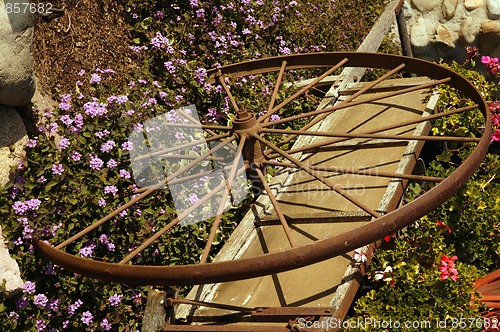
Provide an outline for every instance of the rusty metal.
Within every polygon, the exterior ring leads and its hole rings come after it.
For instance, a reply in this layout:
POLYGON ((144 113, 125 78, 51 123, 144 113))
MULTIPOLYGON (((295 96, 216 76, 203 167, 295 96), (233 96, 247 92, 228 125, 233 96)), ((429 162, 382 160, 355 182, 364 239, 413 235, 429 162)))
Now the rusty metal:
MULTIPOLYGON (((227 200, 230 195, 230 190, 237 174, 238 166, 241 157, 245 146, 246 136, 242 136, 238 144, 238 148, 231 169, 229 176, 227 181, 224 181, 224 185, 226 189, 224 192, 222 199, 219 203, 219 207, 214 221, 213 222, 200 262, 202 264, 206 263, 207 259, 218 229, 227 200)), ((214 190, 211 192, 216 192, 219 190, 214 190)), ((210 192, 207 196, 211 194, 210 192)))
POLYGON ((333 308, 329 307, 259 307, 253 308, 230 305, 220 303, 208 302, 186 299, 177 298, 173 299, 167 299, 166 306, 172 306, 175 304, 184 304, 221 309, 225 310, 238 312, 245 315, 258 316, 322 316, 330 314, 333 312, 333 308))
POLYGON ((318 110, 300 114, 293 116, 274 121, 271 123, 264 124, 263 127, 285 123, 295 120, 320 115, 324 113, 328 113, 329 114, 335 111, 346 108, 366 103, 399 95, 411 92, 418 90, 426 89, 449 81, 449 78, 445 78, 437 81, 425 84, 415 86, 393 92, 388 93, 357 101, 350 101, 336 105, 331 107, 323 108, 318 110))
POLYGON ((231 325, 226 325, 165 325, 163 331, 167 332, 172 331, 185 331, 187 332, 191 331, 220 332, 281 332, 302 331, 306 332, 321 331, 325 331, 323 330, 310 329, 304 330, 292 330, 286 327, 272 326, 258 326, 242 325, 244 326, 231 325))
MULTIPOLYGON (((405 64, 401 64, 390 71, 374 81, 369 83, 358 91, 343 101, 341 105, 345 105, 364 93, 370 89, 374 87, 396 73, 400 70, 404 68, 405 64)), ((317 116, 309 122, 309 123, 302 127, 302 130, 307 130, 317 123, 324 119, 328 116, 334 111, 342 108, 334 108, 330 110, 317 116)), ((283 140, 280 145, 287 143, 297 136, 292 134, 283 140)))
POLYGON ((271 129, 264 128, 261 132, 266 133, 272 133, 300 135, 320 136, 327 137, 357 138, 376 139, 385 139, 408 140, 440 141, 448 141, 471 142, 479 142, 480 138, 467 137, 433 136, 419 136, 397 135, 370 134, 358 133, 357 132, 351 133, 342 133, 328 132, 330 133, 313 131, 295 130, 271 129))
MULTIPOLYGON (((475 104, 470 106, 460 108, 422 117, 418 119, 414 120, 406 121, 399 123, 378 128, 376 130, 367 132, 361 132, 357 134, 365 134, 369 135, 374 133, 398 128, 410 125, 428 121, 463 112, 480 108, 479 104, 475 104)), ((286 152, 291 154, 305 151, 309 151, 329 145, 345 141, 350 138, 342 138, 340 139, 330 139, 322 141, 318 143, 306 145, 305 147, 292 149, 286 152)), ((276 153, 274 154, 266 154, 267 159, 272 159, 277 157, 280 155, 276 153)), ((481 140, 481 142, 484 138, 484 134, 481 140)), ((491 117, 488 112, 487 116, 491 117)))
MULTIPOLYGON (((245 144, 245 149, 251 150, 244 159, 253 159, 261 150, 254 142, 260 142, 295 165, 309 173, 376 218, 371 222, 337 236, 277 252, 273 252, 256 257, 194 265, 168 266, 141 266, 126 264, 115 264, 77 257, 61 250, 65 245, 86 234, 111 218, 118 213, 162 186, 163 182, 150 188, 115 211, 70 239, 55 247, 43 241, 35 241, 35 246, 41 255, 70 271, 96 278, 135 285, 189 285, 239 280, 277 273, 301 267, 328 259, 374 242, 407 226, 432 210, 452 195, 473 173, 480 164, 488 149, 491 135, 491 118, 485 101, 473 85, 460 75, 442 66, 418 59, 383 54, 334 52, 284 56, 251 61, 222 67, 208 72, 211 79, 218 75, 224 87, 224 77, 237 77, 254 74, 283 71, 284 62, 287 70, 324 67, 331 68, 347 58, 346 66, 355 67, 373 67, 391 70, 398 66, 404 65, 405 71, 430 77, 436 81, 399 91, 390 95, 395 96, 406 91, 430 88, 439 84, 446 83, 468 96, 477 105, 424 117, 415 121, 408 121, 400 124, 392 129, 415 123, 423 122, 444 116, 478 108, 486 120, 483 135, 471 155, 450 175, 430 190, 415 200, 387 214, 383 215, 364 206, 362 202, 357 202, 334 183, 324 178, 320 173, 290 155, 294 150, 284 151, 260 136, 265 133, 259 127, 267 127, 308 116, 329 113, 339 109, 367 102, 368 101, 354 101, 305 114, 297 117, 289 117, 284 120, 258 123, 231 133, 230 138, 223 143, 246 136, 254 139, 253 144, 245 144)), ((237 120, 245 122, 245 110, 241 111, 226 85, 226 91, 237 113, 237 120)), ((391 129, 391 126, 382 126, 374 132, 362 133, 368 135, 391 129)), ((258 162, 246 160, 245 167, 260 167, 258 162)), ((280 105, 273 107, 270 103, 268 115, 280 105)), ((168 178, 173 179, 183 172, 179 172, 168 178)), ((301 151, 311 151, 310 145, 301 151)), ((265 156, 256 157, 269 159, 269 155, 265 156)), ((205 154, 203 158, 208 158, 210 154, 205 154)), ((206 126, 208 130, 215 126, 206 126)), ((322 144, 316 147, 326 146, 322 144)))
POLYGON ((278 202, 269 185, 265 179, 265 177, 261 170, 257 168, 256 171, 263 184, 267 194, 271 202, 280 221, 289 243, 291 247, 295 247, 296 245, 292 235, 291 230, 281 209, 278 202))
MULTIPOLYGON (((320 171, 329 172, 333 172, 341 174, 352 174, 368 176, 383 177, 405 179, 420 181, 440 182, 444 179, 440 177, 435 177, 419 175, 405 174, 386 172, 376 170, 372 171, 368 169, 351 169, 339 167, 328 167, 308 165, 311 169, 320 171)), ((265 161, 264 164, 283 167, 292 168, 299 168, 295 165, 290 163, 285 163, 273 161, 265 161)))

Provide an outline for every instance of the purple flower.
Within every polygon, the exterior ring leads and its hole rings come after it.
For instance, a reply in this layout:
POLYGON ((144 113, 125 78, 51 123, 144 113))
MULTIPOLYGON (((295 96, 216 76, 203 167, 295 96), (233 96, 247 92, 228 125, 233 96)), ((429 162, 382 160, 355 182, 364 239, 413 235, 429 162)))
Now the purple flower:
POLYGON ((111 306, 116 307, 119 305, 123 297, 123 295, 121 294, 115 294, 111 296, 110 296, 108 300, 111 306))
POLYGON ((111 168, 115 168, 117 167, 117 163, 114 159, 110 159, 107 163, 107 167, 111 168))
POLYGON ((169 46, 170 42, 170 40, 162 35, 160 32, 156 32, 155 37, 152 38, 150 43, 155 47, 155 48, 160 49, 164 48, 165 46, 169 46))
POLYGON ((159 19, 163 19, 165 15, 164 12, 160 11, 157 11, 155 15, 156 18, 159 19))
POLYGON ((39 177, 38 182, 39 183, 43 183, 47 181, 46 177, 42 175, 42 176, 39 177))
POLYGON ((126 179, 129 179, 131 176, 129 172, 123 169, 120 169, 119 173, 120 177, 122 177, 126 179))
POLYGON ((45 321, 43 320, 36 320, 36 325, 37 331, 41 331, 45 330, 47 326, 45 321))
POLYGON ((48 308, 53 311, 56 312, 59 310, 59 299, 55 299, 55 300, 50 301, 48 305, 48 308))
POLYGON ((35 283, 31 282, 32 281, 28 281, 26 282, 25 282, 22 288, 24 294, 33 294, 35 291, 35 287, 36 289, 35 283))
POLYGON ((140 305, 142 302, 142 295, 141 293, 137 293, 132 296, 133 301, 136 305, 140 305))
POLYGON ((26 201, 26 205, 29 210, 37 210, 39 207, 41 203, 41 201, 39 199, 35 198, 31 199, 26 201))
POLYGON ((81 257, 91 257, 93 254, 93 250, 95 247, 94 243, 80 249, 79 254, 80 252, 81 257))
POLYGON ((127 151, 131 151, 133 149, 133 145, 132 142, 128 141, 127 141, 123 143, 122 144, 121 146, 122 150, 127 151))
POLYGON ((108 318, 105 318, 101 321, 100 326, 101 327, 103 331, 107 331, 111 330, 112 326, 107 319, 108 318))
POLYGON ((86 312, 83 312, 81 320, 87 326, 91 324, 93 319, 93 315, 88 311, 84 311, 86 312))
POLYGON ((53 133, 57 131, 58 129, 58 124, 54 122, 52 123, 50 123, 49 126, 48 131, 49 133, 53 133))
POLYGON ((15 313, 17 312, 11 311, 8 315, 9 318, 13 321, 17 321, 19 317, 19 314, 15 313))
POLYGON ((36 147, 36 146, 38 142, 38 140, 36 139, 29 139, 27 143, 26 144, 27 147, 32 148, 36 147))
POLYGON ((196 13, 197 18, 203 18, 205 16, 205 12, 203 8, 201 8, 197 10, 196 13))
MULTIPOLYGON (((70 316, 74 315, 74 314, 79 307, 84 304, 83 303, 79 298, 76 302, 68 306, 66 310, 67 310, 70 316)), ((64 328, 64 323, 63 326, 64 328)))
POLYGON ((100 103, 95 97, 92 102, 88 102, 83 105, 84 111, 85 109, 85 114, 93 118, 94 117, 103 115, 107 113, 106 107, 107 105, 103 103, 100 103))
POLYGON ((106 206, 106 202, 104 198, 99 198, 98 203, 99 206, 102 207, 106 206))
POLYGON ((64 171, 63 165, 61 164, 54 164, 51 169, 53 174, 56 175, 61 175, 64 171))
POLYGON ((107 235, 105 234, 101 234, 99 238, 99 241, 104 244, 107 244, 109 240, 107 235))
POLYGON ((34 297, 34 304, 40 308, 44 308, 48 302, 48 298, 43 294, 36 294, 34 297))
POLYGON ((188 201, 192 204, 194 204, 199 201, 199 199, 197 195, 197 194, 194 193, 190 195, 188 199, 188 201))
POLYGON ((79 76, 83 76, 85 74, 85 70, 83 69, 81 69, 78 73, 79 76))
POLYGON ((110 193, 114 195, 115 194, 118 192, 118 188, 117 190, 116 186, 106 186, 104 189, 104 193, 106 194, 110 194, 110 193))
POLYGON ((193 8, 197 8, 199 5, 198 0, 190 0, 190 6, 193 8))
POLYGON ((270 117, 270 121, 275 121, 280 120, 280 119, 279 115, 275 114, 272 114, 270 117))
POLYGON ((116 145, 115 141, 109 140, 108 141, 101 145, 100 150, 103 152, 108 152, 112 150, 116 145))
POLYGON ((90 164, 89 164, 91 168, 95 170, 99 170, 103 167, 104 163, 101 159, 94 155, 91 155, 90 158, 90 164))
POLYGON ((110 131, 106 129, 104 129, 104 130, 96 132, 95 131, 95 136, 96 136, 100 139, 101 139, 106 136, 110 134, 110 131))
POLYGON ((61 149, 65 149, 65 148, 69 147, 70 143, 70 140, 68 138, 64 137, 62 137, 59 142, 58 145, 61 149))
POLYGON ((25 213, 28 209, 25 203, 25 202, 20 201, 16 201, 12 206, 16 214, 21 215, 25 213))
POLYGON ((82 155, 78 152, 76 152, 76 151, 72 153, 70 157, 73 161, 78 161, 80 160, 82 155))
POLYGON ((28 304, 27 298, 25 296, 21 296, 15 300, 15 304, 17 309, 25 309, 28 304))
POLYGON ((200 84, 204 84, 207 74, 207 73, 206 69, 203 68, 199 68, 195 70, 195 81, 199 83, 200 84))
POLYGON ((68 103, 71 101, 71 94, 64 94, 63 96, 62 94, 62 99, 60 105, 59 103, 59 107, 62 111, 63 110, 67 111, 71 109, 71 104, 68 103))
POLYGON ((42 267, 42 270, 43 274, 48 275, 53 275, 54 273, 54 266, 50 264, 49 265, 42 267))
POLYGON ((102 80, 101 79, 100 75, 99 75, 95 73, 91 75, 90 84, 98 83, 102 80))
POLYGON ((166 61, 165 63, 164 61, 164 66, 169 73, 171 74, 175 74, 176 70, 176 68, 172 61, 166 61))

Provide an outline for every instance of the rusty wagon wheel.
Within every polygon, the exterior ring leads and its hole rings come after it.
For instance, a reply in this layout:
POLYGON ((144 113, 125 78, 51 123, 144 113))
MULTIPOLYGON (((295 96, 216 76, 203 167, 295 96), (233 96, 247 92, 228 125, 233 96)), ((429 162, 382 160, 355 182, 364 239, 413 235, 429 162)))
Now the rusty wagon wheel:
MULTIPOLYGON (((61 243, 53 245, 39 240, 35 243, 39 253, 50 261, 76 273, 105 280, 136 285, 189 285, 238 280, 291 270, 328 259, 374 242, 407 226, 431 211, 455 193, 478 168, 488 149, 491 135, 491 119, 486 102, 473 85, 460 75, 440 65, 417 59, 383 54, 334 52, 284 56, 250 61, 221 67, 208 72, 209 78, 218 83, 234 111, 229 126, 201 123, 193 117, 191 110, 179 110, 162 123, 177 128, 201 128, 203 136, 186 143, 176 144, 175 140, 168 141, 166 148, 154 151, 148 150, 130 158, 152 162, 160 157, 160 167, 173 160, 181 160, 181 164, 162 181, 153 176, 154 181, 146 184, 135 197, 110 214, 61 243), (65 250, 68 245, 86 236, 116 215, 147 196, 164 188, 167 183, 181 183, 210 174, 199 169, 190 172, 201 164, 213 166, 216 162, 223 178, 209 189, 205 195, 179 211, 177 217, 118 262, 107 262, 80 257, 65 250), (308 162, 308 158, 319 151, 347 142, 374 142, 391 140, 410 142, 421 141, 458 142, 475 145, 473 152, 447 178, 441 178, 382 172, 375 169, 355 169, 346 165, 323 168, 308 162), (299 170, 321 183, 331 194, 338 195, 371 218, 370 222, 339 235, 301 245, 296 245, 283 208, 271 189, 266 172, 267 166, 275 166, 282 170, 299 170), (263 190, 270 200, 290 244, 288 248, 254 257, 209 263, 208 254, 223 214, 232 201, 237 201, 248 180, 254 181, 253 190, 263 190), (335 113, 356 105, 375 103, 391 97, 401 98, 413 91, 434 89, 441 84, 459 91, 471 101, 470 106, 422 115, 413 120, 390 124, 380 123, 378 128, 366 130, 361 126, 350 132, 322 131, 322 122, 335 113), (132 264, 133 258, 179 223, 192 224, 187 217, 202 218, 195 210, 205 208, 207 202, 216 207, 216 211, 204 211, 204 216, 215 217, 199 264, 164 266, 138 265, 132 264), (364 202, 363 197, 336 183, 332 173, 382 177, 405 182, 413 180, 433 181, 438 183, 414 200, 391 211, 379 211, 364 202), (309 110, 301 107, 313 104, 318 98, 314 92, 320 91, 323 82, 344 67, 367 67, 383 70, 382 74, 336 104, 324 103, 309 110), (467 112, 483 119, 485 127, 468 137, 458 132, 456 136, 413 135, 407 127, 447 119, 467 112), (259 76, 275 80, 266 106, 238 99, 238 86, 245 82, 255 84, 259 76), (426 82, 364 99, 364 94, 392 77, 409 73, 428 78, 426 82), (208 148, 197 154, 181 154, 203 144, 208 148), (295 81, 300 75, 302 84, 285 83, 286 78, 292 76, 295 81), (301 113, 286 113, 289 106, 302 109, 301 113), (174 122, 172 116, 184 119, 174 122)), ((370 152, 370 144, 362 144, 358 147, 370 152)), ((147 172, 147 167, 140 166, 137 172, 147 172)))

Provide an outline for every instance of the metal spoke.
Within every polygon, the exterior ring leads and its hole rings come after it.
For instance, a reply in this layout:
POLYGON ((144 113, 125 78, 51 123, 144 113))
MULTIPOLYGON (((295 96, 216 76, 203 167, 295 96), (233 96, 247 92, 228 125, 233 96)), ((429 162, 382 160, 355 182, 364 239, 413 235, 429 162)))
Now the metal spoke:
MULTIPOLYGON (((192 117, 192 116, 185 112, 181 109, 177 109, 176 111, 187 118, 187 119, 193 123, 199 123, 199 121, 192 117)), ((212 130, 207 128, 204 128, 206 132, 207 132, 213 136, 218 136, 218 134, 212 130)), ((232 146, 228 146, 234 151, 235 151, 235 148, 232 146)))
POLYGON ((223 78, 221 73, 219 69, 218 73, 219 77, 219 80, 225 91, 231 102, 234 109, 235 109, 236 113, 239 113, 240 111, 240 110, 226 83, 223 78))
MULTIPOLYGON (((404 68, 405 64, 403 63, 382 76, 376 80, 370 83, 362 88, 354 94, 339 103, 339 105, 343 104, 348 103, 354 99, 370 89, 388 78, 392 75, 396 73, 403 68, 404 68)), ((301 126, 301 130, 306 130, 310 128, 331 114, 330 112, 328 113, 324 113, 318 116, 302 127, 301 126)), ((289 142, 297 135, 290 135, 285 139, 277 145, 280 146, 289 142)))
MULTIPOLYGON (((168 182, 168 185, 170 185, 182 183, 191 180, 200 178, 204 176, 208 176, 213 174, 215 172, 211 170, 203 172, 180 178, 177 178, 173 180, 168 182)), ((128 195, 132 195, 140 193, 145 191, 149 189, 151 187, 147 186, 149 187, 138 188, 140 189, 135 190, 131 193, 128 195)), ((124 195, 117 194, 113 197, 114 199, 122 197, 124 195)), ((229 170, 231 166, 226 166, 221 169, 222 170, 229 170)))
MULTIPOLYGON (((453 110, 448 111, 421 117, 420 118, 382 127, 371 131, 359 133, 357 134, 371 134, 383 131, 394 129, 435 119, 467 111, 469 111, 478 107, 479 105, 475 104, 470 106, 460 108, 453 110)), ((315 143, 299 148, 292 149, 287 151, 290 154, 306 151, 314 150, 321 147, 345 141, 351 138, 338 138, 330 139, 315 143)), ((268 154, 266 158, 271 159, 278 157, 280 155, 275 153, 276 154, 268 154)))
POLYGON ((292 101, 297 97, 308 90, 315 85, 320 81, 345 64, 349 59, 345 58, 334 66, 324 73, 305 86, 281 103, 273 108, 260 118, 259 117, 259 122, 263 122, 265 120, 292 101))
MULTIPOLYGON (((270 103, 269 104, 267 112, 271 112, 274 106, 276 99, 278 91, 279 93, 279 88, 281 84, 282 78, 286 67, 287 61, 283 60, 278 77, 275 83, 274 91, 273 92, 270 103)), ((264 119, 264 123, 266 123, 270 120, 269 116, 268 118, 264 119)))
POLYGON ((243 152, 244 145, 247 138, 246 136, 241 136, 237 151, 231 169, 229 176, 227 181, 225 181, 226 185, 226 189, 223 194, 221 201, 219 203, 219 207, 208 238, 200 261, 201 264, 206 263, 207 258, 215 237, 217 229, 218 229, 227 200, 236 175, 237 167, 243 152))
POLYGON ((286 134, 288 133, 296 135, 304 135, 319 136, 330 137, 355 138, 378 139, 414 140, 437 141, 450 141, 473 142, 478 142, 481 140, 478 138, 468 137, 446 136, 423 136, 401 135, 368 134, 358 133, 331 133, 314 131, 294 130, 268 129, 263 129, 262 132, 267 133, 286 134))
POLYGON ((308 173, 335 191, 355 205, 371 215, 376 218, 380 217, 380 214, 364 204, 341 188, 340 186, 333 183, 326 178, 320 173, 312 169, 306 164, 303 163, 286 152, 282 150, 270 142, 259 136, 254 134, 253 136, 262 143, 268 146, 277 153, 308 173))
POLYGON ((162 149, 162 150, 147 154, 131 159, 131 162, 139 161, 145 159, 152 157, 157 156, 176 151, 183 149, 189 148, 194 146, 217 140, 231 136, 231 133, 225 133, 223 134, 206 138, 203 138, 192 142, 179 145, 170 148, 162 149))
MULTIPOLYGON (((340 167, 332 166, 316 166, 308 165, 311 169, 319 171, 328 172, 333 172, 341 174, 353 174, 357 175, 379 177, 398 178, 419 181, 440 182, 444 179, 440 177, 423 176, 419 175, 406 174, 364 169, 352 169, 340 167)), ((291 163, 287 163, 272 161, 263 161, 263 163, 268 165, 275 166, 291 168, 300 168, 296 165, 291 163)))
POLYGON ((233 137, 222 143, 207 152, 184 167, 178 170, 169 176, 163 181, 151 187, 147 190, 131 200, 125 204, 119 207, 107 215, 70 238, 55 247, 57 249, 61 249, 67 245, 87 234, 101 225, 108 221, 115 216, 137 202, 146 197, 154 191, 162 187, 172 179, 194 167, 200 162, 202 161, 213 153, 222 148, 237 138, 233 137))
POLYGON ((373 96, 363 100, 357 101, 350 101, 352 102, 338 104, 331 107, 326 108, 292 116, 271 122, 262 125, 262 127, 266 127, 289 122, 299 119, 305 118, 329 112, 333 112, 342 109, 378 100, 396 96, 427 88, 431 87, 448 82, 452 79, 450 78, 443 79, 424 84, 418 85, 413 87, 407 88, 393 92, 389 92, 385 94, 381 94, 377 96, 373 96))
MULTIPOLYGON (((188 215, 204 203, 210 198, 215 195, 218 191, 223 189, 226 185, 226 181, 223 182, 215 188, 210 192, 204 196, 197 202, 191 206, 173 220, 168 224, 145 241, 138 247, 131 252, 117 264, 124 264, 128 262, 147 247, 150 245, 164 234, 173 227, 178 224, 181 219, 188 215)), ((238 170, 237 174, 241 174, 245 170, 244 166, 238 170)))
MULTIPOLYGON (((188 155, 183 155, 165 154, 167 155, 162 155, 162 158, 165 159, 178 159, 193 160, 198 158, 198 156, 188 155)), ((222 157, 220 157, 211 156, 207 158, 207 160, 218 161, 222 161, 226 159, 222 157)))
POLYGON ((196 128, 217 130, 231 130, 231 127, 226 126, 212 125, 204 125, 200 123, 192 123, 194 124, 186 123, 162 123, 162 126, 171 127, 195 128, 196 128))
POLYGON ((291 247, 295 247, 296 245, 292 235, 291 230, 281 209, 278 202, 271 189, 264 175, 260 169, 256 167, 256 171, 262 183, 267 194, 270 199, 273 206, 280 221, 289 243, 291 247))

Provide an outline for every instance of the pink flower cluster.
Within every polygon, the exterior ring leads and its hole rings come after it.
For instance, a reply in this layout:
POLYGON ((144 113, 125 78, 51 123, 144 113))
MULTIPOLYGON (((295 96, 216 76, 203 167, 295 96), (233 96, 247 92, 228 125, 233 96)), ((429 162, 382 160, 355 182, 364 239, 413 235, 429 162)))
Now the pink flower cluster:
POLYGON ((445 255, 443 255, 441 259, 439 270, 442 274, 440 276, 442 280, 444 280, 450 277, 452 280, 457 281, 458 279, 458 271, 455 267, 455 260, 458 260, 458 257, 456 256, 449 257, 445 255))
POLYGON ((500 141, 500 101, 496 100, 489 103, 489 108, 491 112, 493 129, 494 129, 493 132, 491 140, 494 141, 500 141))
POLYGON ((494 76, 500 73, 500 66, 499 59, 497 58, 492 58, 489 56, 482 56, 481 61, 482 63, 486 65, 486 66, 494 76))

